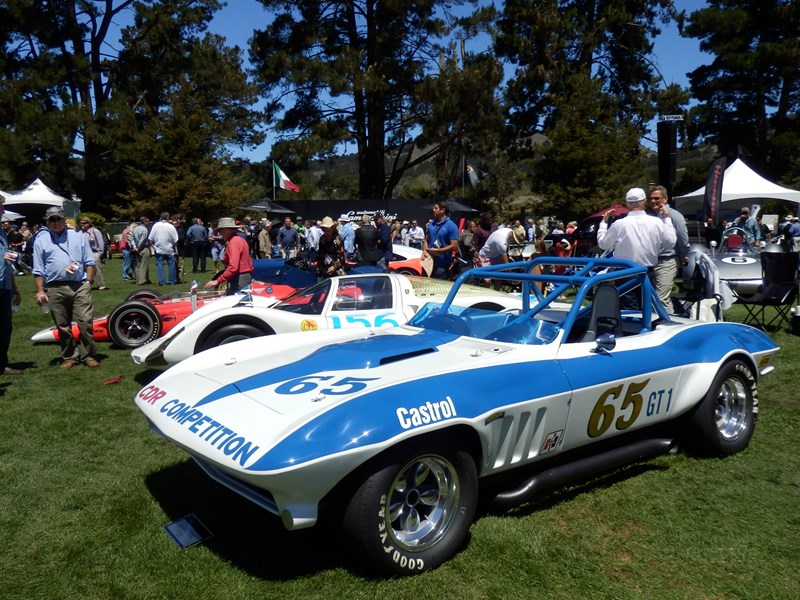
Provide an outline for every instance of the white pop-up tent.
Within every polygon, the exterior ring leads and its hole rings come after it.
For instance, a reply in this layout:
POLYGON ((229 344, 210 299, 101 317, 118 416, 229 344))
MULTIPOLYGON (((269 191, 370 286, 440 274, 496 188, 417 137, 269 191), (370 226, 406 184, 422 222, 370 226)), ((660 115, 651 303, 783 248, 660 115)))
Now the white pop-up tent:
POLYGON ((47 206, 57 206, 63 209, 67 217, 76 217, 80 211, 80 199, 73 196, 73 199, 66 198, 56 193, 45 184, 38 178, 22 190, 10 192, 2 191, 5 198, 5 206, 9 207, 17 205, 30 205, 42 207, 42 213, 47 206))
MULTIPOLYGON (((754 204, 763 204, 763 200, 784 200, 800 204, 800 191, 793 190, 776 184, 762 177, 745 164, 742 160, 738 158, 725 169, 722 186, 721 209, 737 209, 754 204)), ((698 212, 703 210, 704 186, 690 193, 675 198, 676 208, 684 215, 691 216, 698 212)))

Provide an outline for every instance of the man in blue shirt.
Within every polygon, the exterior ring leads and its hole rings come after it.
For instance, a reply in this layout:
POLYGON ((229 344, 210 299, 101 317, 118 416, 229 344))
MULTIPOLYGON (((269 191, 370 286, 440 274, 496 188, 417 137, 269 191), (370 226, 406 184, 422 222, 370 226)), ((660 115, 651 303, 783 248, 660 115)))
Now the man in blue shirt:
POLYGON ((278 231, 277 238, 277 244, 279 251, 284 258, 288 259, 296 257, 299 235, 297 231, 293 226, 292 221, 290 217, 285 217, 284 226, 278 231))
POLYGON ((192 273, 198 273, 198 264, 201 272, 206 272, 206 247, 208 239, 208 233, 206 229, 203 225, 201 219, 195 218, 186 233, 186 241, 190 246, 192 257, 192 273))
POLYGON ((51 312, 53 321, 58 330, 62 359, 61 368, 68 369, 82 362, 90 368, 98 367, 99 363, 95 357, 95 345, 93 337, 93 303, 91 293, 91 286, 95 273, 95 261, 85 235, 67 227, 64 213, 61 208, 53 206, 46 210, 47 228, 41 229, 34 239, 33 271, 36 288, 36 302, 51 312), (73 318, 77 322, 79 330, 79 342, 77 346, 72 331, 73 318))
POLYGON ((741 216, 735 221, 734 225, 742 228, 745 232, 748 243, 752 244, 755 242, 759 242, 761 237, 760 233, 760 229, 755 219, 750 216, 749 208, 743 207, 741 210, 741 216))
POLYGON ((449 217, 449 209, 446 201, 437 201, 433 208, 433 219, 428 225, 426 237, 423 244, 423 259, 427 254, 433 258, 433 270, 430 277, 441 279, 449 279, 449 269, 453 260, 453 252, 457 249, 459 237, 458 227, 449 217))
MULTIPOLYGON (((16 260, 9 248, 9 241, 4 230, 0 229, 0 375, 19 375, 23 372, 8 366, 8 351, 10 344, 12 329, 12 305, 16 306, 20 305, 21 297, 16 284, 14 264, 16 260)), ((0 219, 4 213, 4 196, 0 193, 0 219)))
POLYGON ((338 233, 342 240, 344 246, 345 256, 346 260, 353 260, 355 253, 355 231, 351 222, 348 214, 344 213, 339 218, 340 227, 339 228, 338 233))

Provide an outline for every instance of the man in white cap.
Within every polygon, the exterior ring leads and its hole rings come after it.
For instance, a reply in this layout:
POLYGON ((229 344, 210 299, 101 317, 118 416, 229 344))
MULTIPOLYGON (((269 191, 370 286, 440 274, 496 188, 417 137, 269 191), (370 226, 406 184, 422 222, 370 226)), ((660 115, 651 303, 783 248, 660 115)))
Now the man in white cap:
POLYGON ((669 214, 669 205, 663 205, 658 216, 651 216, 646 213, 646 194, 642 188, 633 188, 626 193, 626 204, 630 211, 625 218, 618 219, 609 227, 608 222, 613 210, 606 211, 598 229, 597 238, 599 247, 604 250, 613 250, 614 258, 626 259, 648 268, 648 274, 652 282, 654 267, 658 264, 659 254, 664 250, 674 248, 677 238, 675 228, 669 214))
POLYGON ((223 217, 218 221, 217 228, 225 242, 225 248, 223 258, 225 268, 223 272, 216 275, 214 279, 205 284, 204 289, 217 288, 221 283, 227 282, 226 295, 232 295, 251 283, 254 267, 247 241, 244 237, 237 235, 239 226, 233 218, 223 217))

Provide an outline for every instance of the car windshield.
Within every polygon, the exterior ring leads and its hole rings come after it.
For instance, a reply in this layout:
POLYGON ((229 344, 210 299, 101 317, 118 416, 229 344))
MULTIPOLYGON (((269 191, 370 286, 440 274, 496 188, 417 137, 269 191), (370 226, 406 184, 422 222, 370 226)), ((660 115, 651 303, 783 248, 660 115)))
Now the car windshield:
POLYGON ((331 280, 327 279, 314 285, 295 292, 273 306, 274 309, 301 314, 312 315, 320 315, 323 311, 325 305, 325 301, 329 296, 331 285, 331 280))
POLYGON ((516 310, 495 311, 478 308, 465 308, 453 305, 444 311, 442 303, 430 302, 423 306, 409 322, 410 325, 451 334, 468 336, 488 340, 533 345, 547 344, 555 340, 560 330, 559 325, 537 318, 518 319, 520 313, 516 310))
POLYGON ((753 250, 748 240, 747 235, 743 228, 735 227, 728 227, 723 233, 722 247, 723 251, 740 252, 749 252, 753 250))

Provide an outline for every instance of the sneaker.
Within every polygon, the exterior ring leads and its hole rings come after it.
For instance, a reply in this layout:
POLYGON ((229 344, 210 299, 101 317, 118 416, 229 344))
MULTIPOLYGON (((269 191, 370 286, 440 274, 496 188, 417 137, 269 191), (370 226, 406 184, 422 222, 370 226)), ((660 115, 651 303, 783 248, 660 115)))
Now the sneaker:
POLYGON ((60 368, 65 369, 70 369, 76 365, 77 361, 73 359, 66 359, 61 363, 60 368))
POLYGON ((100 366, 100 363, 95 358, 91 357, 88 357, 84 362, 85 365, 90 368, 95 368, 100 366))
POLYGON ((3 372, 2 374, 5 375, 22 375, 23 373, 21 370, 9 367, 6 367, 3 372))
POLYGON ((98 286, 98 291, 105 291, 109 289, 108 287, 104 286, 100 286, 99 288, 98 286))

